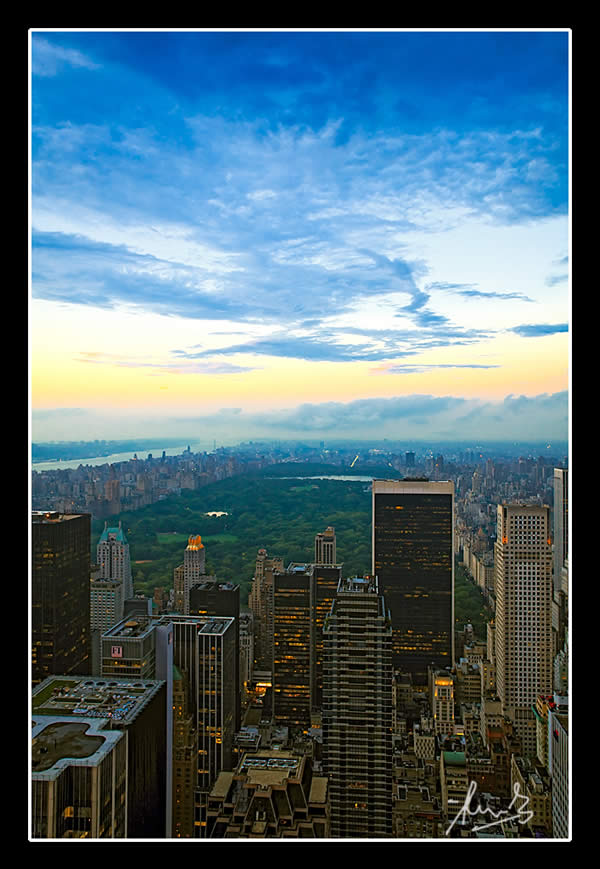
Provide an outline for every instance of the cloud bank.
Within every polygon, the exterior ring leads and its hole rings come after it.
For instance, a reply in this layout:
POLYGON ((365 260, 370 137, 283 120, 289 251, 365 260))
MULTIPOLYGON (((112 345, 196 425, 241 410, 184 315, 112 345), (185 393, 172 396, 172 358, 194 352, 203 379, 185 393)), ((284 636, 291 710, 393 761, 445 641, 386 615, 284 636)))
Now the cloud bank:
POLYGON ((33 411, 33 441, 64 439, 65 424, 73 436, 85 438, 81 432, 97 431, 101 437, 140 436, 144 434, 210 440, 216 438, 233 444, 254 437, 282 439, 299 437, 314 438, 347 438, 361 440, 381 439, 450 440, 504 440, 519 441, 568 440, 568 397, 567 392, 534 396, 509 395, 502 401, 495 402, 448 396, 415 395, 392 398, 374 398, 347 402, 306 403, 293 408, 250 413, 238 407, 221 409, 218 413, 203 414, 200 408, 171 417, 121 413, 113 418, 98 411, 33 411))

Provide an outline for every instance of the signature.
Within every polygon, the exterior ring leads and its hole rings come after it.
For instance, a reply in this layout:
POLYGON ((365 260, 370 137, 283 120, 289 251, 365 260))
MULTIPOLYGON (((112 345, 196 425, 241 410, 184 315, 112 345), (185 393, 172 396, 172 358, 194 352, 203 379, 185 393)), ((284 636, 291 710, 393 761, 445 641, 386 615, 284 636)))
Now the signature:
POLYGON ((477 783, 473 780, 470 785, 462 808, 453 820, 446 831, 447 836, 456 822, 465 822, 467 816, 488 815, 495 819, 489 822, 472 828, 474 832, 489 828, 507 821, 516 820, 522 823, 526 823, 532 818, 534 813, 526 808, 530 798, 520 793, 519 783, 515 782, 513 789, 513 798, 507 809, 503 809, 495 812, 490 808, 477 808, 471 812, 470 805, 471 801, 477 789, 477 783), (511 815, 511 811, 517 813, 511 815))

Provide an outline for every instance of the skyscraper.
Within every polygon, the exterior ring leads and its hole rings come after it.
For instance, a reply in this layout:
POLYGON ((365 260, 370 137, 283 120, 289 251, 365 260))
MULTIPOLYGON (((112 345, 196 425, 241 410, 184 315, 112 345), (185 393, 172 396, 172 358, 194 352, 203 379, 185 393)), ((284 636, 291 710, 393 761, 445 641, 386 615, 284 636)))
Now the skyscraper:
POLYGON ((554 549, 553 582, 555 593, 561 590, 561 571, 565 562, 568 558, 568 499, 568 469, 554 468, 554 477, 553 539, 554 549))
POLYGON ((100 570, 100 579, 120 580, 123 584, 123 601, 133 597, 133 585, 130 560, 129 544, 119 520, 118 527, 108 527, 107 522, 97 545, 97 560, 100 570))
POLYGON ((50 675, 59 673, 69 675, 89 673, 91 668, 90 624, 90 569, 91 555, 90 532, 91 514, 63 514, 56 512, 33 512, 32 517, 32 569, 31 596, 32 684, 37 684, 50 675))
POLYGON ((324 771, 329 777, 332 837, 390 837, 392 830, 392 666, 391 653, 392 631, 389 616, 375 576, 341 580, 324 631, 323 706, 323 757, 324 771))
POLYGON ((194 797, 196 785, 198 751, 196 719, 190 704, 190 688, 186 673, 174 665, 173 672, 173 807, 172 834, 174 838, 194 838, 194 797))
POLYGON ((290 564, 286 571, 274 571, 273 578, 273 668, 272 674, 273 690, 273 711, 275 722, 282 726, 306 728, 310 725, 311 701, 311 650, 310 646, 311 630, 311 607, 313 576, 312 565, 300 564, 290 564))
POLYGON ((325 531, 317 534, 315 538, 315 564, 328 565, 334 565, 337 563, 336 558, 336 543, 335 528, 328 526, 325 531))
POLYGON ((339 583, 342 578, 342 566, 333 564, 316 564, 312 566, 313 572, 313 578, 311 604, 311 637, 310 641, 311 651, 311 708, 315 711, 321 710, 322 704, 324 640, 323 628, 336 595, 339 583))
POLYGON ((206 824, 206 798, 220 771, 231 769, 235 726, 235 699, 237 695, 234 672, 235 636, 236 626, 234 618, 169 614, 157 618, 158 625, 171 624, 173 631, 173 662, 187 680, 189 688, 189 708, 194 717, 193 723, 197 736, 196 770, 193 790, 195 795, 194 816, 194 838, 203 838, 206 824))
POLYGON ((235 622, 233 633, 235 649, 233 659, 234 673, 233 677, 236 687, 235 731, 239 730, 241 725, 240 668, 239 664, 240 658, 240 586, 230 582, 220 582, 214 579, 208 579, 191 586, 189 594, 189 614, 194 615, 220 617, 224 616, 234 618, 235 622))
POLYGON ((272 603, 273 571, 283 571, 283 560, 276 556, 268 556, 266 549, 261 548, 258 552, 255 567, 255 572, 248 600, 249 605, 254 617, 255 641, 255 669, 271 671, 273 664, 273 617, 272 603))
POLYGON ((205 580, 215 578, 207 576, 205 567, 206 551, 200 535, 189 535, 188 544, 185 550, 183 563, 174 569, 175 609, 183 614, 189 614, 190 590, 193 586, 205 580))
POLYGON ((495 544, 496 642, 497 689, 504 713, 514 722, 516 732, 522 743, 524 753, 532 755, 536 753, 536 733, 533 709, 539 694, 548 695, 552 693, 553 683, 552 650, 552 561, 549 508, 522 504, 498 505, 497 540, 495 544))
POLYGON ((454 654, 454 620, 453 607, 454 573, 453 536, 454 486, 452 482, 431 482, 425 479, 415 478, 402 480, 373 480, 372 493, 373 504, 372 541, 373 574, 377 575, 380 587, 391 613, 393 632, 393 667, 411 674, 415 686, 427 686, 427 667, 442 669, 453 665, 454 654))
POLYGON ((565 653, 565 644, 568 634, 569 582, 569 515, 568 470, 555 467, 554 472, 553 542, 553 594, 552 609, 553 651, 557 659, 557 666, 565 653))

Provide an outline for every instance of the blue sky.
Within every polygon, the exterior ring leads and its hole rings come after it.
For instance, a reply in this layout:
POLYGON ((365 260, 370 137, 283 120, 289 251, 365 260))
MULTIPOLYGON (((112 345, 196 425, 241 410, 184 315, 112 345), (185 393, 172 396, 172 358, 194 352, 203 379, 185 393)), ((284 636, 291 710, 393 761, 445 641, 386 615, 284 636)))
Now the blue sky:
MULTIPOLYGON (((113 437, 154 426, 168 436, 223 422, 223 408, 236 408, 227 433, 267 432, 275 424, 292 435, 311 423, 316 436, 327 435, 332 404, 367 436, 369 415, 387 401, 386 432, 409 437, 418 429, 408 409, 416 395, 427 399, 435 419, 442 399, 456 408, 506 407, 507 398, 522 395, 532 416, 521 424, 542 439, 566 437, 570 300, 568 194, 568 34, 564 32, 36 32, 31 37, 32 278, 31 282, 32 438, 67 440, 76 417, 78 435, 92 430, 113 437)), ((428 430, 465 436, 459 413, 428 430)))

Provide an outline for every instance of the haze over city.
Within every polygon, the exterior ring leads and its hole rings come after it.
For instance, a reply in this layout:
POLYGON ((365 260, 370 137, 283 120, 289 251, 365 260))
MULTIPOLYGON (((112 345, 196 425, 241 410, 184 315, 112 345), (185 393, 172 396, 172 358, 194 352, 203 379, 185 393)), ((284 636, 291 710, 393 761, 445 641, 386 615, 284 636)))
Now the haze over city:
POLYGON ((563 31, 87 32, 48 30, 31 33, 31 225, 32 251, 30 338, 32 441, 163 436, 234 441, 252 437, 321 437, 566 441, 569 378, 568 33, 563 31))

